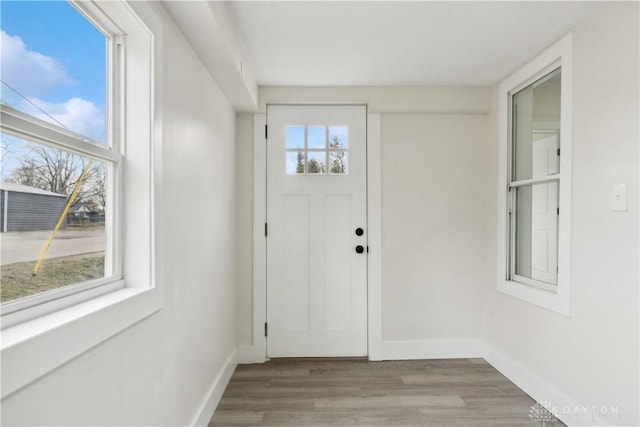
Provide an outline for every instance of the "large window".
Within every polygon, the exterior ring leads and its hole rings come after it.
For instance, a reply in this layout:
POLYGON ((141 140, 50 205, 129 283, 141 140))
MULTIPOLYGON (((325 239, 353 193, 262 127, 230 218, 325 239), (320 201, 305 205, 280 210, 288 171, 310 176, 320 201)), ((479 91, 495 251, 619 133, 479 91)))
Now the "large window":
POLYGON ((548 49, 504 81, 499 87, 500 165, 498 274, 498 290, 510 295, 564 314, 569 315, 570 235, 571 121, 571 36, 569 35, 548 49))
POLYGON ((119 281, 123 276, 117 256, 120 242, 116 233, 120 186, 115 185, 122 166, 122 156, 118 151, 117 134, 109 124, 118 106, 115 85, 107 80, 118 61, 116 36, 97 28, 68 2, 5 2, 2 9, 1 143, 2 155, 1 212, 2 249, 0 271, 2 278, 1 296, 4 315, 45 302, 119 281))
MULTIPOLYGON (((42 190, 38 179, 3 183, 0 193, 0 205, 6 201, 6 211, 2 209, 2 246, 12 237, 19 236, 18 243, 13 242, 13 260, 3 257, 8 264, 31 263, 26 270, 31 275, 38 260, 24 261, 25 254, 18 248, 34 245, 25 235, 51 234, 44 230, 8 230, 13 199, 25 199, 34 206, 32 220, 51 230, 63 217, 67 240, 80 245, 70 252, 70 245, 57 245, 55 236, 35 276, 27 277, 2 306, 0 351, 3 398, 155 312, 162 306, 162 285, 155 280, 163 263, 157 262, 156 239, 162 239, 162 212, 153 210, 162 193, 154 178, 162 169, 161 124, 161 105, 162 69, 154 64, 162 62, 162 20, 156 5, 149 2, 93 1, 69 2, 2 2, 2 39, 3 81, 8 75, 4 65, 11 53, 22 52, 18 57, 32 65, 21 68, 24 77, 37 71, 36 64, 48 70, 40 81, 25 79, 27 86, 7 81, 2 90, 1 122, 3 137, 15 156, 11 167, 3 165, 3 178, 21 176, 15 173, 26 156, 49 159, 51 165, 68 172, 67 184, 42 190), (39 17, 36 23, 42 29, 30 35, 16 32, 34 18, 25 11, 31 7, 39 17), (63 280, 46 284, 38 289, 32 287, 37 280, 52 276, 63 280), (42 92, 31 92, 51 83, 51 79, 64 86, 42 92), (68 203, 70 208, 66 215, 51 215, 50 211, 63 209, 68 203), (76 23, 86 29, 91 37, 74 32, 76 23), (53 40, 43 29, 48 26, 61 37, 53 40), (13 6, 24 9, 11 15, 7 12, 13 6), (53 12, 54 8, 66 8, 61 16, 53 12), (7 44, 5 37, 13 36, 13 44, 7 44), (76 60, 67 56, 73 49, 76 60), (88 43, 92 36, 99 45, 88 43), (88 81, 102 83, 87 86, 88 81)), ((39 259, 43 246, 41 240, 36 245, 39 259)), ((6 279, 4 263, 2 269, 2 288, 6 279)))

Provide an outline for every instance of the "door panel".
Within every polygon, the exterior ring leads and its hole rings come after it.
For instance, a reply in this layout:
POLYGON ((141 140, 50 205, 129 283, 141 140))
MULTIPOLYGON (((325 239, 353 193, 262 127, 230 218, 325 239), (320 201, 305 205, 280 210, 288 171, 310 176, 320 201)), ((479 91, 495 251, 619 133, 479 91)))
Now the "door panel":
POLYGON ((349 244, 344 244, 345 237, 352 233, 351 226, 351 211, 352 199, 351 195, 325 195, 325 278, 324 283, 326 329, 348 329, 351 325, 351 300, 352 260, 351 254, 353 250, 349 244))
POLYGON ((308 330, 310 325, 310 296, 309 287, 310 283, 309 270, 310 261, 309 246, 309 195, 282 195, 282 227, 283 255, 279 266, 282 270, 282 293, 297 303, 288 309, 279 311, 283 317, 279 320, 284 328, 291 330, 308 330))
POLYGON ((367 252, 356 253, 356 245, 366 247, 366 109, 362 106, 268 106, 267 177, 267 218, 269 233, 267 240, 267 287, 268 357, 305 357, 362 356, 367 354, 366 276, 367 252), (356 227, 365 230, 362 235, 355 235, 356 227))

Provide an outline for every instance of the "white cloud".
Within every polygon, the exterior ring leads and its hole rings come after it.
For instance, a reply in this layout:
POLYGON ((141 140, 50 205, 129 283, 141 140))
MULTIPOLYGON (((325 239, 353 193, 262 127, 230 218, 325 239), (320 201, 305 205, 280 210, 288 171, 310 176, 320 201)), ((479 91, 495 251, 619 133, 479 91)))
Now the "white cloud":
POLYGON ((104 141, 105 125, 105 115, 95 104, 90 101, 80 98, 74 97, 63 103, 52 103, 33 98, 30 101, 48 114, 46 114, 32 107, 24 111, 27 113, 41 119, 58 125, 62 124, 67 129, 91 138, 98 141, 104 141))
POLYGON ((8 104, 26 113, 58 125, 61 123, 65 128, 99 141, 104 139, 105 125, 105 114, 93 102, 77 97, 73 97, 62 103, 53 103, 40 99, 48 90, 60 85, 72 84, 76 82, 69 76, 62 63, 56 59, 28 49, 21 37, 8 35, 5 31, 1 31, 0 68, 2 80, 26 96, 29 102, 36 104, 36 108, 9 90, 3 90, 3 100, 8 104))
POLYGON ((38 96, 47 90, 61 84, 71 84, 75 81, 69 76, 62 63, 56 59, 28 49, 20 37, 8 35, 5 31, 1 31, 0 68, 2 75, 2 80, 27 96, 38 96))

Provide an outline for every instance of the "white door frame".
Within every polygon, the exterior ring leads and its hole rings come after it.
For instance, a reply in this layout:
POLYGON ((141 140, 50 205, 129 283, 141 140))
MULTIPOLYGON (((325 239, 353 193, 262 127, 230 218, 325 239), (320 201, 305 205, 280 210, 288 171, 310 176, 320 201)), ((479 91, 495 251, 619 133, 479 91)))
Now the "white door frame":
MULTIPOLYGON (((254 114, 254 129, 253 200, 254 204, 253 241, 253 334, 252 345, 244 345, 239 347, 239 363, 262 363, 266 361, 266 340, 265 333, 266 311, 266 266, 267 258, 265 230, 266 214, 266 190, 267 164, 265 131, 266 123, 266 113, 254 114)), ((368 227, 368 294, 367 300, 368 308, 368 359, 373 360, 382 360, 382 323, 381 248, 382 238, 381 213, 380 113, 367 113, 367 205, 368 227)))

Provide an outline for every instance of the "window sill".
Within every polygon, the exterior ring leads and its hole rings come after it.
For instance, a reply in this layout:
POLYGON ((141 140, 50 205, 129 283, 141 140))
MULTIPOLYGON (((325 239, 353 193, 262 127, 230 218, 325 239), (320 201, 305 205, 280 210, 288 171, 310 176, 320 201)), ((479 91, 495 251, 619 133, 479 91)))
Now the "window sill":
POLYGON ((155 288, 125 288, 3 330, 1 334, 2 341, 0 353, 2 365, 1 395, 2 399, 57 368, 88 350, 159 310, 161 306, 161 297, 155 288))
POLYGON ((521 284, 542 290, 556 294, 558 291, 558 286, 554 284, 554 285, 537 280, 526 277, 526 276, 515 275, 511 282, 521 284))
POLYGON ((558 286, 557 291, 552 291, 538 287, 516 282, 514 281, 502 280, 498 282, 497 289, 500 292, 518 299, 522 300, 565 316, 570 317, 570 311, 569 296, 567 291, 567 287, 558 286))

